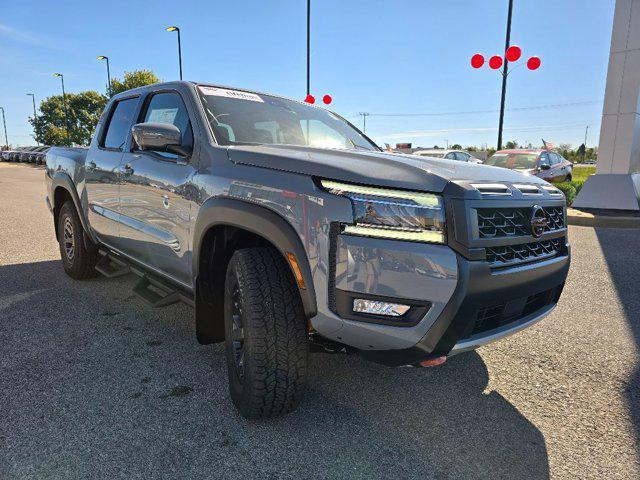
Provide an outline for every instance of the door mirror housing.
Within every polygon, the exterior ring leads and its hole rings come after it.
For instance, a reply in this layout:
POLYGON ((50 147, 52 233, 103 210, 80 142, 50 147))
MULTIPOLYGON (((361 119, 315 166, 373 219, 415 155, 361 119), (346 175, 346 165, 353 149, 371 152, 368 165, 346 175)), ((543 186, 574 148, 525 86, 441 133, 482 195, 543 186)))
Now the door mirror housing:
POLYGON ((186 151, 187 149, 182 146, 182 134, 178 128, 173 124, 161 123, 149 123, 135 124, 132 128, 132 134, 135 141, 141 150, 146 151, 154 151, 171 153, 183 156, 187 156, 190 152, 186 151))
POLYGON ((541 170, 548 170, 550 169, 550 165, 548 164, 541 164, 539 168, 541 170))

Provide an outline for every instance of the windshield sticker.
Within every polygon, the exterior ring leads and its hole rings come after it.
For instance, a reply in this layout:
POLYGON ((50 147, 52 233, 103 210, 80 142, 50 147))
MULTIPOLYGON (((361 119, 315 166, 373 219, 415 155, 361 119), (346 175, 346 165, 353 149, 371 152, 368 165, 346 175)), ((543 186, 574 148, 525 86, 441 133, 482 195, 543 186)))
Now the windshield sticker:
POLYGON ((225 89, 221 88, 205 86, 199 86, 200 91, 205 95, 218 96, 238 99, 264 103, 263 99, 259 95, 252 93, 242 91, 225 89))

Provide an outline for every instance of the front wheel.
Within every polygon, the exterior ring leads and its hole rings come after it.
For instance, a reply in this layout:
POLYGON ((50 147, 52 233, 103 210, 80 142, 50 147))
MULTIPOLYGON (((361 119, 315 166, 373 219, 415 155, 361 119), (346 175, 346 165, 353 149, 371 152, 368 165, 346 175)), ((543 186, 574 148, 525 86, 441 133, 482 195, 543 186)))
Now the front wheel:
POLYGON ((84 279, 92 277, 96 275, 95 267, 98 255, 97 248, 87 242, 85 243, 83 227, 73 202, 68 201, 63 204, 60 210, 58 218, 58 237, 61 256, 65 272, 71 277, 75 279, 84 279))
POLYGON ((307 321, 300 296, 289 268, 278 251, 272 248, 259 247, 239 250, 234 253, 227 269, 224 301, 225 341, 230 393, 235 406, 244 417, 254 419, 278 416, 292 411, 300 401, 305 391, 309 348, 307 334, 307 321))

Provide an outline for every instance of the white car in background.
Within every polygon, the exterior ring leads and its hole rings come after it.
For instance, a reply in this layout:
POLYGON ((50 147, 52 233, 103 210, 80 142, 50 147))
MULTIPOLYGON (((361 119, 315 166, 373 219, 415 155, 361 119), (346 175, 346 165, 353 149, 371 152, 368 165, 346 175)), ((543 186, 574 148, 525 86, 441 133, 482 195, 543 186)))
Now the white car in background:
POLYGON ((430 157, 441 158, 460 161, 468 162, 476 164, 480 164, 484 163, 481 160, 474 157, 469 153, 465 151, 459 150, 435 149, 428 150, 421 150, 413 152, 412 155, 425 156, 430 157))

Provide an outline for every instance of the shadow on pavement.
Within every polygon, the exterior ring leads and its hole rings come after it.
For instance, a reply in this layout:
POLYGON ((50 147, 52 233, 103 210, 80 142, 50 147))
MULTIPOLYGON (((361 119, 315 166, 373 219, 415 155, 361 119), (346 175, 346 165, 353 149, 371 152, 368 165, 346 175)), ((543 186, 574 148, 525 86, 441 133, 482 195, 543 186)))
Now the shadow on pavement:
POLYGON ((35 476, 158 478, 168 475, 183 478, 516 478, 545 479, 550 477, 546 446, 542 433, 499 393, 487 389, 489 379, 486 365, 476 352, 451 358, 444 366, 432 369, 393 369, 364 361, 356 356, 317 354, 311 356, 309 392, 299 409, 286 417, 253 423, 239 417, 228 398, 224 348, 197 345, 190 308, 176 305, 160 310, 148 309, 129 295, 133 279, 73 281, 65 277, 59 261, 0 266, 0 343, 3 347, 0 368, 0 478, 35 476))
MULTIPOLYGON (((596 228, 596 234, 607 263, 616 291, 625 313, 627 321, 636 343, 636 350, 640 355, 640 282, 638 276, 640 272, 640 232, 636 229, 618 229, 596 228)), ((625 392, 636 435, 637 454, 640 458, 640 364, 638 364, 626 387, 625 392)))

